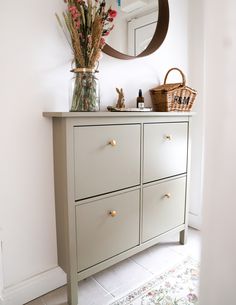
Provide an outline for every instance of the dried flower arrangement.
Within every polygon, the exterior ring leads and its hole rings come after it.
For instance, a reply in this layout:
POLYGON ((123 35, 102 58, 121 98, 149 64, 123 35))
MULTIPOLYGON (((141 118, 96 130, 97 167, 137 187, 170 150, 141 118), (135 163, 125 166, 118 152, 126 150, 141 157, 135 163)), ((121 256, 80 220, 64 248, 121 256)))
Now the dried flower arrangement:
POLYGON ((117 14, 117 12, 110 7, 106 9, 106 0, 63 0, 67 4, 67 8, 63 15, 63 23, 57 14, 56 15, 57 20, 65 35, 74 55, 73 64, 75 68, 71 71, 75 73, 72 91, 72 102, 70 111, 98 111, 100 108, 100 98, 99 94, 98 81, 95 75, 96 70, 95 69, 101 55, 101 51, 105 44, 105 37, 109 35, 114 26, 113 21, 117 14))
POLYGON ((63 23, 57 14, 56 15, 59 24, 66 36, 74 55, 74 64, 76 68, 95 68, 101 54, 101 51, 105 44, 105 37, 109 35, 114 26, 113 21, 117 14, 117 12, 110 7, 106 9, 106 0, 63 0, 67 4, 67 8, 63 15, 64 22, 63 23), (68 32, 70 36, 68 39, 68 32))

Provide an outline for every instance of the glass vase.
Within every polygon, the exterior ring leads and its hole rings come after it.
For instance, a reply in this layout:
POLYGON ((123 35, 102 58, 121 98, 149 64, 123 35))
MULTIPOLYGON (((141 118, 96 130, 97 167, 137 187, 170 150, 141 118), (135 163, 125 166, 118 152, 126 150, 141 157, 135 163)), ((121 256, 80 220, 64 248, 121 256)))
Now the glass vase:
POLYGON ((71 86, 70 103, 71 101, 70 112, 95 111, 100 111, 100 88, 98 79, 95 74, 98 72, 93 69, 87 68, 78 68, 73 70, 74 75, 72 79, 71 86))

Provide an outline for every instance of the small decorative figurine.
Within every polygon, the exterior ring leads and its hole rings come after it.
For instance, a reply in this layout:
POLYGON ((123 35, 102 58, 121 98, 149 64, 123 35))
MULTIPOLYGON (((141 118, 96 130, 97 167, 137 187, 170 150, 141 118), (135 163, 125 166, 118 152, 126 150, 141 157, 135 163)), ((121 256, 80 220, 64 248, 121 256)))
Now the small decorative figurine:
POLYGON ((116 88, 116 90, 118 94, 118 98, 116 106, 116 108, 121 109, 125 108, 125 102, 124 93, 122 88, 120 89, 116 88))

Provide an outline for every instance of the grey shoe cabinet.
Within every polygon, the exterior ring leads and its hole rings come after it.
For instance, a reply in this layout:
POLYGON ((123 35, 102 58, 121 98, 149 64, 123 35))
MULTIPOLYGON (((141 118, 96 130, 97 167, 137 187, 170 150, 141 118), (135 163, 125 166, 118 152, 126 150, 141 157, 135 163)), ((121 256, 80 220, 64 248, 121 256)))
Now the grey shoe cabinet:
POLYGON ((107 112, 87 113, 47 113, 43 116, 52 118, 53 127, 55 197, 58 253, 58 264, 67 273, 68 281, 68 300, 70 305, 78 305, 78 281, 90 276, 163 240, 169 233, 180 232, 180 243, 185 244, 187 231, 189 168, 190 152, 190 124, 192 113, 159 113, 151 112, 147 113, 133 112, 111 113, 107 112))

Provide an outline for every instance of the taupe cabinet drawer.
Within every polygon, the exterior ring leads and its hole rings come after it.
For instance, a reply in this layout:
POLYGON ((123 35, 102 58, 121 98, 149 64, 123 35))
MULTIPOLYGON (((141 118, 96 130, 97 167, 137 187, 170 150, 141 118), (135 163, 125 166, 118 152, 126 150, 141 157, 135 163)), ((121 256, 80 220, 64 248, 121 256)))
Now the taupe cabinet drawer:
POLYGON ((186 178, 182 177, 170 181, 162 182, 158 184, 150 186, 146 186, 143 191, 143 228, 142 241, 144 242, 178 226, 184 223, 185 213, 185 192, 186 178))
POLYGON ((83 270, 107 259, 133 247, 139 244, 139 190, 136 190, 93 202, 87 204, 76 206, 77 247, 78 272, 79 271, 83 270), (109 215, 112 211, 114 215, 109 215))
POLYGON ((180 174, 185 173, 187 169, 187 144, 188 123, 178 123, 144 124, 144 183, 180 174))
POLYGON ((119 125, 74 127, 74 147, 75 169, 75 199, 77 200, 129 187, 137 185, 140 183, 140 124, 135 124, 133 125, 119 125))

